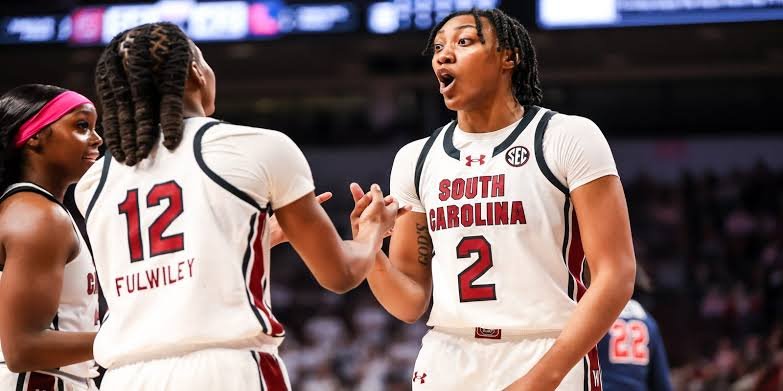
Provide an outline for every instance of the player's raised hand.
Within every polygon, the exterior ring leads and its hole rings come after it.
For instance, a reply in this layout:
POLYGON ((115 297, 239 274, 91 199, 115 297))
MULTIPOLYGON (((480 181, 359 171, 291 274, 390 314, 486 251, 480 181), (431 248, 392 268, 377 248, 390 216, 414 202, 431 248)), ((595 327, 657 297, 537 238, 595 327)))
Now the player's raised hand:
MULTIPOLYGON (((357 237, 367 235, 377 239, 377 251, 379 251, 385 236, 394 226, 395 221, 400 211, 399 204, 392 198, 385 198, 378 184, 373 184, 370 188, 368 195, 370 198, 368 205, 361 211, 356 219, 356 233, 357 237)), ((367 202, 363 196, 357 203, 361 208, 367 202)))
MULTIPOLYGON (((370 204, 372 200, 372 196, 370 192, 365 193, 365 192, 360 185, 354 182, 350 184, 350 191, 355 204, 354 208, 350 216, 351 228, 353 237, 357 236, 359 228, 359 217, 370 204)), ((384 199, 384 205, 388 206, 397 201, 391 195, 387 195, 384 199)), ((398 217, 409 211, 411 207, 407 206, 397 210, 397 217, 398 217)), ((393 228, 385 232, 384 237, 388 237, 392 234, 393 228)))
MULTIPOLYGON (((273 215, 268 221, 270 233, 270 243, 271 247, 284 243, 288 241, 288 239, 284 232, 278 224, 276 216, 273 215)), ((320 205, 332 198, 333 194, 330 192, 325 192, 316 196, 316 199, 320 205)))

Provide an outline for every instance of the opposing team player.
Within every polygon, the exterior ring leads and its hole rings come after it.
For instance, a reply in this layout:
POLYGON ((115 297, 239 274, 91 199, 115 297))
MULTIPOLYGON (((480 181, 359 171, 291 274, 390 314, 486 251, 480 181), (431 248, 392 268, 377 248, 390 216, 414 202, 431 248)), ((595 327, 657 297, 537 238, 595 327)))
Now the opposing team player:
MULTIPOLYGON (((559 114, 538 106, 542 98, 534 50, 527 32, 520 23, 499 10, 459 12, 448 16, 432 30, 426 47, 447 108, 457 112, 457 119, 434 132, 431 137, 409 143, 398 152, 391 172, 391 193, 402 205, 411 205, 414 211, 399 218, 392 234, 389 259, 381 252, 368 278, 373 294, 391 314, 409 323, 417 320, 426 312, 432 295, 434 301, 428 323, 433 329, 425 336, 412 378, 413 390, 595 390, 601 387, 600 369, 595 347, 629 299, 633 290, 635 263, 625 197, 609 147, 597 125, 582 117, 559 114), (594 282, 588 291, 581 280, 586 255, 594 282)), ((369 200, 358 186, 352 184, 357 214, 369 200)))
POLYGON ((77 181, 99 156, 98 148, 103 142, 94 130, 97 116, 95 107, 87 98, 75 92, 48 85, 32 84, 15 87, 0 98, 0 245, 0 383, 0 390, 95 390, 93 379, 98 374, 91 350, 98 326, 98 297, 96 276, 90 253, 72 218, 62 203, 67 187, 77 181))
POLYGON ((101 387, 105 390, 289 390, 287 374, 276 352, 285 331, 271 311, 268 213, 272 209, 286 237, 322 286, 340 293, 362 282, 398 212, 396 202, 385 205, 379 186, 373 186, 373 203, 360 218, 362 234, 351 241, 343 241, 316 199, 310 170, 301 152, 290 139, 277 131, 225 124, 207 117, 214 112, 215 76, 199 50, 179 28, 169 22, 142 25, 117 35, 101 55, 96 70, 96 83, 102 109, 108 154, 76 185, 76 202, 83 214, 92 243, 98 274, 109 305, 109 316, 95 339, 95 361, 108 368, 101 387))
MULTIPOLYGON (((604 391, 669 391, 673 390, 665 347, 657 323, 638 301, 632 299, 628 302, 618 318, 598 345, 599 355, 602 364, 604 387, 604 391)), ((635 296, 642 292, 650 292, 652 288, 651 281, 642 268, 638 268, 636 281, 635 296)))

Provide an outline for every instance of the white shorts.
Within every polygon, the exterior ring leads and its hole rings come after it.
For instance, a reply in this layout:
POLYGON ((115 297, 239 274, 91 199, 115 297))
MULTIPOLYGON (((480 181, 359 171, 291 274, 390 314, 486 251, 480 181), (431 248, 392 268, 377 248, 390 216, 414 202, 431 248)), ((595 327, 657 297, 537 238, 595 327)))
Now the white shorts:
POLYGON ((127 365, 107 370, 101 385, 101 391, 180 391, 247 390, 278 391, 287 391, 291 389, 286 369, 276 351, 264 352, 253 352, 245 350, 221 349, 207 349, 180 356, 147 361, 127 365))
POLYGON ((9 371, 4 364, 0 364, 0 391, 97 391, 98 389, 92 379, 79 378, 68 374, 51 372, 38 372, 16 373, 9 371))
MULTIPOLYGON (((502 390, 528 372, 554 344, 556 336, 551 334, 547 336, 512 336, 490 333, 480 335, 477 330, 473 336, 466 330, 456 334, 451 330, 447 333, 436 328, 431 330, 423 337, 421 349, 417 358, 412 376, 412 391, 436 390, 483 391, 495 391, 502 390)), ((602 389, 597 354, 595 349, 569 372, 558 387, 557 391, 598 391, 602 389)))

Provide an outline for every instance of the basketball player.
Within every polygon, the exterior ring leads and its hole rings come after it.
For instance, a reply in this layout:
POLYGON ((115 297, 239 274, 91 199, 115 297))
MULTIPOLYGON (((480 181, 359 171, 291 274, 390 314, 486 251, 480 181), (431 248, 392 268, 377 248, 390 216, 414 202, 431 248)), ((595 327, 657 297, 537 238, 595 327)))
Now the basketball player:
POLYGON ((362 233, 352 241, 342 241, 313 194, 312 175, 303 154, 289 138, 276 131, 226 124, 209 118, 215 107, 215 75, 198 48, 175 24, 154 22, 118 34, 100 56, 96 71, 96 83, 101 105, 108 153, 76 186, 75 201, 85 217, 98 272, 110 312, 95 340, 95 361, 108 369, 101 386, 102 390, 290 390, 286 371, 276 351, 285 333, 270 307, 269 280, 270 275, 268 213, 272 209, 283 232, 320 284, 330 290, 343 293, 362 282, 381 246, 384 233, 392 227, 398 210, 396 201, 386 205, 378 185, 373 185, 372 204, 358 220, 362 233))
MULTIPOLYGON (((457 112, 457 119, 434 132, 431 137, 407 144, 397 153, 391 173, 391 195, 403 205, 412 206, 412 212, 398 218, 392 235, 389 258, 380 252, 368 279, 372 292, 389 313, 409 323, 421 318, 434 297, 428 324, 433 329, 425 336, 412 378, 413 390, 597 390, 602 384, 595 347, 630 298, 633 289, 635 262, 625 198, 608 144, 595 124, 582 117, 559 114, 538 106, 542 99, 535 54, 529 36, 521 24, 499 10, 459 12, 448 16, 433 29, 426 47, 447 108, 457 112), (581 280, 586 254, 594 284, 587 292, 581 280)), ((354 216, 370 201, 354 183, 352 191, 357 202, 354 216)))
MULTIPOLYGON (((660 332, 656 322, 640 303, 633 299, 628 302, 618 318, 598 344, 598 348, 603 371, 604 391, 669 391, 673 390, 666 352, 660 332)), ((652 284, 649 278, 642 268, 637 268, 635 296, 641 292, 651 292, 652 284)))
POLYGON ((98 326, 98 298, 96 274, 90 253, 73 220, 62 203, 67 187, 76 182, 97 158, 102 139, 94 132, 97 115, 93 103, 78 93, 50 85, 30 84, 14 88, 0 98, 0 347, 0 390, 85 390, 96 389, 92 379, 99 374, 93 360, 92 347, 98 326))

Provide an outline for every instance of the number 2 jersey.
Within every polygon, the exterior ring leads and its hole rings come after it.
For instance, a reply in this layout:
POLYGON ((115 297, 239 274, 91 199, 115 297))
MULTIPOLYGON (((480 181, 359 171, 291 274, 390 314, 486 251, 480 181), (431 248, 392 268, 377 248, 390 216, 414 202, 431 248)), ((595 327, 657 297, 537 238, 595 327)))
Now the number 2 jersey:
POLYGON ((584 263, 584 255, 579 234, 579 227, 569 193, 601 176, 618 175, 609 146, 599 129, 590 121, 581 117, 558 114, 540 107, 526 107, 523 118, 505 128, 490 133, 466 133, 454 121, 439 129, 429 138, 415 141, 403 147, 396 156, 391 175, 391 193, 404 205, 411 205, 413 211, 425 214, 434 252, 432 262, 433 304, 427 325, 450 328, 513 329, 530 333, 561 331, 585 290, 581 280, 584 263))
POLYGON ((133 166, 123 165, 108 155, 94 165, 78 183, 75 195, 77 205, 84 215, 100 282, 110 309, 95 341, 95 360, 103 366, 110 368, 130 363, 174 356, 211 348, 257 349, 281 343, 285 331, 271 311, 269 286, 270 264, 267 222, 269 209, 282 207, 313 191, 312 175, 303 154, 287 136, 275 131, 227 124, 203 117, 186 119, 182 140, 173 152, 162 146, 162 136, 147 158, 133 166))

